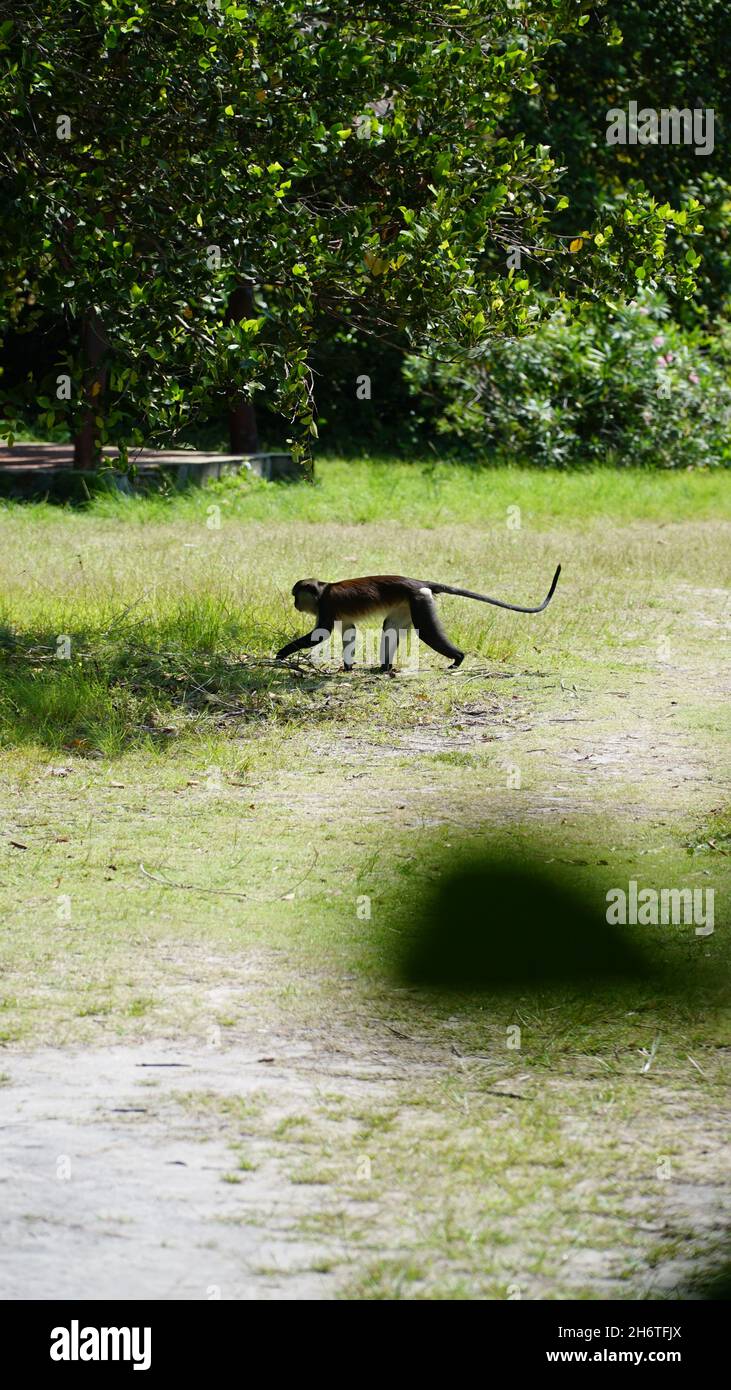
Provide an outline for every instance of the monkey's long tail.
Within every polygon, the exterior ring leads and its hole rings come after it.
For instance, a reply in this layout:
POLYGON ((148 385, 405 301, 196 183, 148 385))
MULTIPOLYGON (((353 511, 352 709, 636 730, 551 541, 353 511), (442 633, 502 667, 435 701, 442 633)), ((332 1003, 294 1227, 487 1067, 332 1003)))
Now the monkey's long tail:
POLYGON ((471 591, 437 583, 428 585, 434 594, 445 593, 465 597, 490 604, 501 608, 524 613, 538 613, 544 610, 550 602, 555 591, 561 570, 560 563, 556 569, 548 594, 542 603, 536 607, 527 607, 506 602, 471 591))

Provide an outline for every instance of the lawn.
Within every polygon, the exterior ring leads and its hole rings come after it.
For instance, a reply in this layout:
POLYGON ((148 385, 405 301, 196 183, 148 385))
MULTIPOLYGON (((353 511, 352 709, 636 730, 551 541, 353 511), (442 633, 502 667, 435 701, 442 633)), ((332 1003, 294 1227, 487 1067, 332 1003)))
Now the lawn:
POLYGON ((142 1288, 163 1297, 175 1255, 206 1250, 174 1296, 272 1297, 449 1298, 661 1297, 697 1287, 720 1257, 729 1193, 723 1153, 729 867, 727 660, 731 544, 728 482, 719 473, 548 473, 323 460, 315 488, 233 480, 173 498, 98 497, 84 510, 9 504, 0 506, 0 766, 2 781, 1 1104, 47 1137, 11 1151, 14 1259, 40 1249, 38 1297, 65 1266, 60 1230, 84 1228, 71 1294, 83 1293, 112 1235, 132 1233, 142 1288), (625 886, 714 888, 715 931, 699 936, 689 924, 632 927, 631 940, 663 968, 663 977, 593 992, 556 983, 504 992, 434 993, 403 976, 402 961, 435 886, 462 855, 506 855, 581 894, 603 931, 607 889, 625 886), (558 561, 563 571, 553 605, 534 618, 451 598, 439 600, 449 634, 469 655, 456 673, 430 651, 391 678, 336 663, 278 669, 272 653, 304 626, 289 597, 296 577, 393 572, 456 584, 528 605, 542 600, 558 561), (72 1143, 63 1120, 115 1149, 119 1187, 148 1153, 151 1193, 177 1143, 198 1186, 179 1193, 181 1220, 199 1222, 165 1255, 151 1209, 105 1210, 110 1171, 89 1161, 60 1215, 53 1185, 37 1181, 72 1143), (168 1071, 132 1074, 150 1060, 168 1071))

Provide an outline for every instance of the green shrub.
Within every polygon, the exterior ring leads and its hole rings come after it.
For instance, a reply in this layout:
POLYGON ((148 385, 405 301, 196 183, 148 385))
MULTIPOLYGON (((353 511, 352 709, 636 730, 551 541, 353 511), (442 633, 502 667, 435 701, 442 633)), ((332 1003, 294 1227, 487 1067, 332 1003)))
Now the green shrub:
POLYGON ((446 444, 497 453, 498 460, 568 468, 597 462, 668 467, 727 465, 731 459, 731 327, 713 338, 699 330, 686 331, 669 318, 667 307, 660 299, 646 299, 609 313, 597 307, 571 322, 561 313, 542 323, 530 338, 495 343, 480 359, 466 363, 446 363, 411 357, 405 367, 411 392, 421 397, 423 414, 446 444))

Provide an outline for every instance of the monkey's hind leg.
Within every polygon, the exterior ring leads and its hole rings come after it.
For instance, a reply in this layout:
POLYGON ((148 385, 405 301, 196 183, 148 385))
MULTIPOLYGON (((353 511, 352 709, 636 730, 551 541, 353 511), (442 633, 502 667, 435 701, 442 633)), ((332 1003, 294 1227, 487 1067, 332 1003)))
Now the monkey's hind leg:
POLYGON ((353 669, 356 639, 357 634, 355 625, 350 624, 342 630, 343 666, 345 671, 350 671, 353 669))
POLYGON ((414 626, 421 641, 440 654, 452 659, 452 669, 459 667, 464 658, 464 653, 451 643, 440 621, 433 596, 430 590, 423 590, 411 599, 411 615, 414 626))
POLYGON ((380 668, 382 672, 391 671, 395 660, 401 636, 411 627, 411 616, 408 606, 404 606, 394 609, 383 621, 380 648, 380 668))

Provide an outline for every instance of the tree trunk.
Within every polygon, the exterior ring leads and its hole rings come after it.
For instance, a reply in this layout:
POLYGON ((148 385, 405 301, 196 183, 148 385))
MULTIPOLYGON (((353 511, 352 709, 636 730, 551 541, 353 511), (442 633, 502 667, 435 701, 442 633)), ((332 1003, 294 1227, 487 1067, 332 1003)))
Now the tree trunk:
MULTIPOLYGON (((229 438, 229 453, 234 454, 246 454, 255 453, 258 448, 258 437, 256 415, 253 404, 238 394, 231 401, 228 416, 229 438)), ((235 288, 230 296, 227 309, 226 323, 237 322, 242 319, 254 317, 255 312, 253 296, 253 287, 250 282, 245 282, 235 288)))
POLYGON ((108 345, 99 316, 92 312, 83 319, 81 330, 81 343, 83 358, 87 371, 84 388, 84 396, 90 403, 83 416, 80 428, 74 439, 74 468, 85 470, 94 469, 99 454, 98 433, 95 418, 102 409, 102 396, 106 382, 106 371, 98 368, 108 345))

